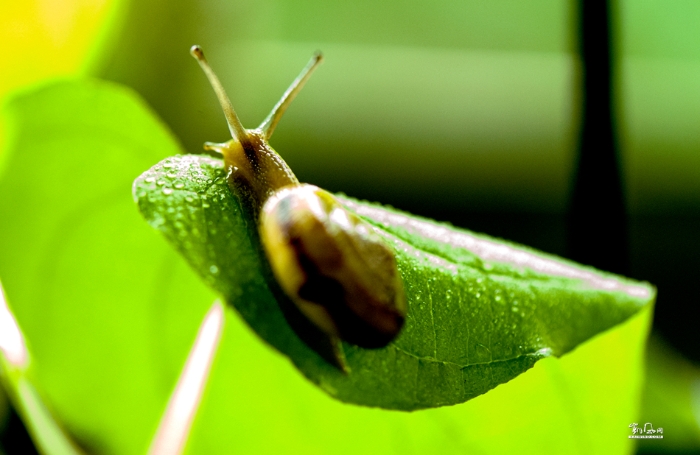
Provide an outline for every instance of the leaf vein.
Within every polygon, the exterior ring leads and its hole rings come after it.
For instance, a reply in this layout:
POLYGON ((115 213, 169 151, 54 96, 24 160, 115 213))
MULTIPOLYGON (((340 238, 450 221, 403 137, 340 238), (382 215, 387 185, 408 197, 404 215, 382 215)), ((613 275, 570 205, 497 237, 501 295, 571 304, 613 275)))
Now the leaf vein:
POLYGON ((541 353, 549 352, 551 348, 541 348, 536 351, 521 354, 504 359, 492 360, 481 362, 462 364, 450 361, 437 359, 429 356, 421 356, 410 352, 394 344, 391 346, 401 353, 421 361, 444 364, 445 365, 451 365, 461 369, 465 369, 471 366, 484 365, 490 365, 513 361, 530 356, 547 356, 541 353))

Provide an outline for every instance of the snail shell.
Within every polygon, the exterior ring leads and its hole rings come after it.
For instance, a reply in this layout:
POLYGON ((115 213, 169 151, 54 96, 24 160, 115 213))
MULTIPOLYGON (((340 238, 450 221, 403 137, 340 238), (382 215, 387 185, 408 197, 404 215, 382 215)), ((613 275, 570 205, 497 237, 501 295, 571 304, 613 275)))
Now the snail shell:
POLYGON ((406 310, 404 293, 394 254, 369 224, 342 206, 333 195, 313 185, 299 185, 284 188, 268 199, 263 208, 259 226, 260 235, 269 261, 280 286, 306 316, 325 332, 362 347, 369 348, 383 347, 395 338, 403 326, 406 310))

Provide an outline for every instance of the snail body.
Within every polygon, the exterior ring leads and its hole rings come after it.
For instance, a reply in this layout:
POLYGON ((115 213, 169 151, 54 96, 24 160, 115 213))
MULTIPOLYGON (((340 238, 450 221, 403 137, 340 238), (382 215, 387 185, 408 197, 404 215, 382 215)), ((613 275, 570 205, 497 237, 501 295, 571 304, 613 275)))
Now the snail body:
POLYGON ((287 164, 267 142, 283 113, 323 58, 317 53, 290 87, 265 121, 257 129, 244 129, 218 79, 209 66, 199 46, 193 46, 191 52, 207 75, 220 101, 233 138, 223 144, 205 143, 205 149, 223 157, 228 174, 228 183, 255 220, 263 250, 276 280, 283 292, 313 325, 333 340, 342 340, 364 348, 380 348, 386 346, 400 333, 407 311, 404 292, 394 253, 370 224, 342 205, 331 193, 309 184, 301 184, 287 164))

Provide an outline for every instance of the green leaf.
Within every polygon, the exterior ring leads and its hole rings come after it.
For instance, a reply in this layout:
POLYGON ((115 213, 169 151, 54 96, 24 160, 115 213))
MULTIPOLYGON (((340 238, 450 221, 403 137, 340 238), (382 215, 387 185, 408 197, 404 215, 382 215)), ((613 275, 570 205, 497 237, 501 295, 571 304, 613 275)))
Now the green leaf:
MULTIPOLYGON (((2 283, 0 283, 0 386, 4 386, 13 399, 15 408, 24 421, 28 432, 32 435, 35 444, 41 452, 50 455, 78 455, 79 451, 69 439, 48 411, 34 387, 28 373, 30 362, 30 354, 27 349, 26 342, 16 321, 7 304, 2 283)), ((4 405, 4 392, 0 387, 0 405, 4 405)), ((2 419, 0 419, 0 429, 2 426, 2 419)))
POLYGON ((629 423, 637 421, 645 341, 653 309, 648 307, 624 323, 595 337, 560 359, 549 357, 539 362, 530 370, 511 381, 466 403, 412 412, 396 412, 346 404, 333 399, 308 381, 278 353, 270 349, 234 314, 228 313, 220 350, 213 366, 209 385, 193 428, 187 454, 240 453, 252 454, 297 453, 348 455, 360 453, 414 455, 437 453, 448 455, 478 454, 632 454, 634 441, 629 439, 629 423))
MULTIPOLYGON (((1 2, 0 7, 0 41, 14 44, 5 48, 0 66, 0 106, 4 106, 10 94, 55 77, 81 74, 85 74, 91 65, 90 61, 103 54, 104 43, 112 32, 117 32, 118 18, 127 0, 105 0, 97 2, 89 0, 65 0, 60 2, 1 2)), ((4 152, 4 122, 0 117, 0 171, 2 171, 4 152)))
POLYGON ((27 340, 31 354, 30 371, 32 383, 54 416, 89 453, 145 453, 202 319, 215 295, 194 276, 188 267, 157 233, 147 227, 136 211, 130 194, 133 179, 153 162, 180 150, 176 141, 153 114, 132 92, 113 84, 87 81, 54 83, 10 102, 8 115, 10 119, 8 159, 0 184, 0 274, 11 308, 27 340))
POLYGON ((642 428, 646 422, 652 423, 654 428, 665 428, 669 435, 663 439, 644 439, 639 441, 640 453, 697 453, 700 449, 700 367, 682 356, 657 336, 652 336, 649 340, 646 355, 647 374, 644 383, 641 414, 637 421, 642 428))
MULTIPOLYGON (((19 98, 11 104, 11 145, 8 166, 0 181, 0 272, 10 304, 30 347, 32 384, 61 426, 92 453, 145 453, 202 320, 214 297, 184 262, 136 213, 130 193, 133 178, 152 163, 180 149, 150 110, 129 91, 108 83, 59 83, 19 98)), ((561 359, 545 358, 526 373, 465 404, 408 413, 345 405, 306 380, 283 356, 268 347, 227 307, 222 340, 187 448, 191 454, 264 453, 396 453, 406 454, 441 453, 629 453, 632 449, 628 425, 637 417, 644 344, 652 310, 650 305, 627 321, 589 340, 561 359)))
POLYGON ((345 343, 343 347, 352 373, 345 375, 304 344, 286 321, 274 296, 276 291, 259 245, 255 227, 243 214, 237 199, 229 189, 222 161, 206 157, 190 155, 167 158, 137 179, 134 185, 134 195, 145 218, 171 241, 202 277, 229 301, 260 336, 287 356, 310 379, 335 398, 348 402, 391 409, 410 410, 462 403, 518 376, 544 357, 565 354, 587 339, 620 323, 654 301, 655 291, 651 285, 639 283, 482 235, 478 235, 376 205, 341 197, 341 202, 373 224, 395 251, 407 294, 409 312, 403 333, 385 349, 366 350, 345 343))

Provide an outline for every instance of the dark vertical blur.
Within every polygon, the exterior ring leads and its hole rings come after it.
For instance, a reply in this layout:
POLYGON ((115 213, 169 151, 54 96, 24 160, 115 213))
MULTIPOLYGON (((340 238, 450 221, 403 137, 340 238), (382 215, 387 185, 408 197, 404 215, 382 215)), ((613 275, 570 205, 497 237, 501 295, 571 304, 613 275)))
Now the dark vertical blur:
POLYGON ((612 24, 612 2, 603 0, 578 0, 579 26, 579 48, 581 57, 582 119, 578 152, 568 216, 568 237, 567 242, 568 256, 573 260, 602 269, 625 275, 629 272, 628 253, 627 220, 622 181, 620 159, 616 138, 613 100, 614 42, 614 28, 612 24))
POLYGON ((567 219, 567 256, 578 262, 654 283, 659 289, 653 325, 654 329, 677 350, 688 358, 700 363, 700 344, 697 340, 697 318, 695 314, 700 288, 695 284, 700 247, 697 237, 700 217, 692 214, 638 215, 628 221, 624 192, 623 171, 618 144, 618 135, 623 121, 617 116, 614 96, 616 35, 621 35, 615 20, 615 3, 611 0, 578 0, 579 48, 581 58, 582 120, 579 140, 578 159, 573 178, 573 187, 567 219))
POLYGON ((12 406, 9 413, 7 420, 4 424, 4 428, 0 429, 0 453, 8 455, 30 455, 39 454, 33 443, 22 420, 12 406))

